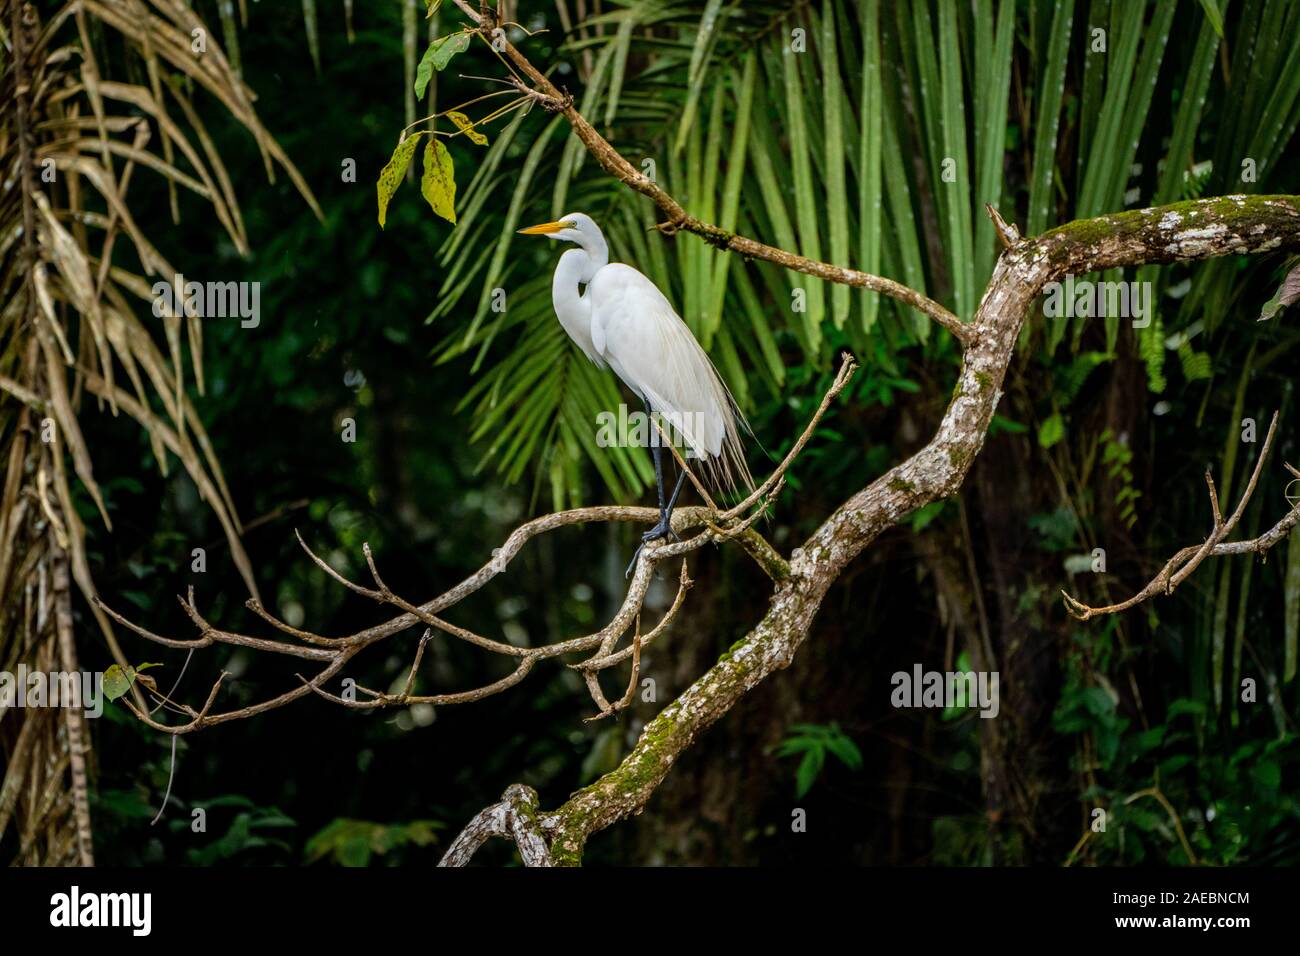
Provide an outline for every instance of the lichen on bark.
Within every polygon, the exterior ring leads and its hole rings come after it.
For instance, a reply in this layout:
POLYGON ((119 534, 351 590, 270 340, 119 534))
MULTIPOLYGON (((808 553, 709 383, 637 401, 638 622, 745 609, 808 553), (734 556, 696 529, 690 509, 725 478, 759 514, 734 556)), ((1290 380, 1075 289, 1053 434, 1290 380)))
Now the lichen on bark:
POLYGON ((917 509, 956 492, 983 446, 1021 328, 1044 284, 1053 280, 1103 269, 1300 247, 1300 196, 1230 196, 1120 213, 1066 224, 1035 238, 1022 238, 1001 253, 965 339, 961 374, 937 430, 925 447, 845 501, 791 556, 786 573, 775 584, 771 604, 757 625, 646 726, 636 746, 617 768, 575 794, 554 812, 542 815, 542 827, 550 836, 552 861, 565 866, 580 863, 588 836, 640 810, 691 742, 769 674, 788 665, 806 637, 825 594, 847 564, 885 530, 898 524, 917 509))

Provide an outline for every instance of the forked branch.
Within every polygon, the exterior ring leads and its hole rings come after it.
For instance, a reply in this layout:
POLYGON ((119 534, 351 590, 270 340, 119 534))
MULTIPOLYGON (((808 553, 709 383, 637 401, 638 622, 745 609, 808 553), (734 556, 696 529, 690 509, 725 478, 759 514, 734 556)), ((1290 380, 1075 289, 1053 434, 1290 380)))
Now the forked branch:
POLYGON ((208 622, 197 606, 192 588, 178 600, 199 633, 191 638, 166 637, 134 623, 96 598, 95 603, 112 619, 144 639, 171 648, 189 650, 227 645, 317 662, 321 668, 310 678, 299 674, 299 685, 270 699, 230 711, 212 712, 222 681, 217 679, 200 710, 172 701, 152 687, 144 688, 166 709, 187 719, 167 724, 135 704, 131 709, 144 723, 168 734, 182 734, 234 720, 244 719, 313 695, 351 709, 370 710, 418 704, 441 706, 474 702, 500 693, 520 684, 540 661, 576 654, 588 655, 572 666, 579 671, 598 710, 593 719, 614 715, 631 703, 642 651, 667 632, 682 607, 691 583, 685 557, 707 545, 736 540, 774 582, 788 575, 789 564, 753 527, 782 489, 785 477, 835 398, 847 385, 857 365, 845 354, 841 368, 789 454, 755 492, 736 507, 720 513, 715 507, 678 508, 671 521, 680 541, 654 542, 642 550, 622 605, 607 624, 593 633, 534 647, 523 647, 482 635, 448 621, 442 615, 503 571, 527 541, 538 535, 574 524, 603 521, 653 522, 659 514, 656 509, 614 506, 578 509, 543 516, 518 527, 482 568, 439 596, 418 604, 399 595, 384 581, 368 543, 361 546, 371 584, 357 583, 334 568, 297 536, 304 551, 322 572, 347 590, 401 612, 384 623, 348 635, 328 636, 290 625, 253 599, 246 606, 281 636, 277 638, 260 637, 219 628, 208 622), (426 648, 435 632, 512 661, 514 667, 504 677, 479 687, 441 694, 415 694, 415 683, 426 648), (334 693, 326 687, 356 655, 375 644, 423 625, 403 691, 393 694, 354 684, 345 692, 334 693), (661 619, 646 633, 640 632, 643 607, 657 565, 674 558, 682 558, 676 597, 661 619), (626 692, 611 703, 600 685, 600 674, 632 658, 632 677, 626 692), (634 633, 629 645, 618 647, 630 630, 634 633))
MULTIPOLYGON (((1300 520, 1300 507, 1294 507, 1268 531, 1258 537, 1244 541, 1226 542, 1244 514, 1258 483, 1265 462, 1272 448, 1279 417, 1275 412, 1255 466, 1236 508, 1226 520, 1222 515, 1217 490, 1212 476, 1207 469, 1206 478, 1213 522, 1211 532, 1203 543, 1183 548, 1167 561, 1160 571, 1143 589, 1124 601, 1104 607, 1090 607, 1062 590, 1065 606, 1071 615, 1081 621, 1130 609, 1158 595, 1169 595, 1209 557, 1264 552, 1283 539, 1300 520)), ((1300 471, 1286 463, 1286 468, 1299 479, 1300 471)))
MULTIPOLYGON (((897 525, 918 508, 956 493, 983 445, 1023 321, 1046 282, 1102 269, 1300 247, 1300 197, 1235 197, 1201 200, 1070 223, 1036 238, 1021 238, 1011 225, 997 230, 1005 246, 963 344, 963 366, 953 397, 928 444, 848 499, 791 556, 783 574, 775 582, 770 606, 754 629, 646 726, 637 744, 617 768, 575 794, 554 811, 541 813, 537 824, 549 845, 549 862, 562 866, 580 863, 589 836, 642 810, 680 755, 706 730, 771 673, 789 665, 805 640, 825 594, 850 562, 884 531, 897 525)), ((1299 508, 1253 542, 1226 542, 1245 508, 1245 501, 1226 520, 1214 503, 1214 543, 1189 549, 1170 572, 1171 579, 1203 550, 1204 556, 1258 550, 1277 542, 1300 520, 1299 508)), ((486 826, 482 813, 444 859, 446 865, 464 864, 486 826)), ((486 817, 496 821, 502 811, 490 807, 486 817)), ((512 839, 501 824, 492 829, 512 839)), ((1258 465, 1247 492, 1258 482, 1258 465)))

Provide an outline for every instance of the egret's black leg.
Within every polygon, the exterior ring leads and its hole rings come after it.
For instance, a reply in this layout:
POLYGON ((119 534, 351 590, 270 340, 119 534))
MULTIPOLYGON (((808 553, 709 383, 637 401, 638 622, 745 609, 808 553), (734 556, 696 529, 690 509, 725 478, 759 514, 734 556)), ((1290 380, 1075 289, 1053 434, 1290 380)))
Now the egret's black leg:
POLYGON ((661 522, 668 526, 670 535, 676 540, 677 535, 671 531, 671 516, 686 479, 686 473, 683 469, 679 474, 676 485, 667 505, 666 511, 661 518, 661 522))
MULTIPOLYGON (((657 433, 651 431, 650 435, 652 456, 655 470, 659 513, 659 521, 653 528, 642 536, 642 543, 637 549, 625 573, 625 578, 630 575, 645 544, 651 541, 666 537, 677 538, 670 525, 671 514, 686 478, 684 470, 680 475, 670 500, 665 504, 665 487, 663 478, 662 453, 657 433)), ((647 400, 645 404, 647 419, 652 415, 651 408, 647 400)))
POLYGON ((656 481, 657 497, 661 518, 665 509, 665 490, 662 463, 662 449, 653 426, 652 411, 650 404, 646 400, 645 409, 647 418, 648 436, 651 443, 651 449, 656 481))

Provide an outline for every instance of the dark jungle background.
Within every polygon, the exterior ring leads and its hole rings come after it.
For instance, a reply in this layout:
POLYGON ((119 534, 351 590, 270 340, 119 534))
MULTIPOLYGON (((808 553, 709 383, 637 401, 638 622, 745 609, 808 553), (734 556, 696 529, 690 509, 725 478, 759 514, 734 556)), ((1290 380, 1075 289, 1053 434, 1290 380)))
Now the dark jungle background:
MULTIPOLYGON (((1300 620, 1300 548, 1292 538, 1265 557, 1207 561, 1174 596, 1082 625, 1064 612, 1061 589, 1100 605, 1134 593, 1172 553, 1209 532, 1206 467, 1234 505, 1277 409, 1278 445, 1242 525, 1248 535, 1285 513, 1286 461, 1300 461, 1293 382, 1300 342, 1295 310, 1255 322, 1283 276, 1281 255, 1128 272, 1154 284, 1155 321, 1029 318, 989 440, 960 496, 924 510, 882 538, 836 585, 799 656, 698 741, 640 815, 591 839, 588 864, 1293 864, 1300 859, 1295 651, 1300 620), (1001 716, 892 708, 890 676, 897 670, 957 668, 991 656, 1001 674, 1001 716), (807 833, 790 832, 793 808, 807 810, 807 833), (1093 549, 1105 549, 1106 573, 1092 574, 1093 549)), ((488 92, 504 68, 481 43, 451 62, 407 113, 413 57, 463 21, 449 4, 428 21, 421 2, 355 3, 350 38, 342 1, 260 2, 235 27, 243 75, 262 121, 299 169, 324 210, 319 221, 283 174, 270 184, 249 132, 211 100, 197 102, 238 194, 253 253, 241 258, 202 204, 182 193, 174 224, 164 178, 138 168, 130 196, 134 217, 188 278, 261 282, 261 326, 205 323, 205 394, 189 389, 226 475, 263 599, 290 621, 330 635, 382 621, 388 612, 328 581, 298 548, 294 530, 345 573, 364 578, 363 541, 396 592, 423 601, 478 567, 519 521, 573 503, 651 500, 653 474, 643 453, 594 448, 594 413, 629 397, 569 346, 550 309, 555 247, 511 233, 578 208, 602 223, 614 249, 667 291, 728 379, 768 454, 781 456, 813 410, 846 348, 863 367, 797 464, 764 533, 788 551, 845 498, 925 442, 949 397, 959 358, 955 343, 894 302, 723 255, 692 236, 659 237, 650 203, 611 180, 576 146, 563 119, 537 110, 489 124, 485 148, 455 137, 459 224, 439 220, 407 180, 378 228, 374 182, 406 123, 488 92), (495 287, 507 289, 508 310, 489 309, 495 287), (808 311, 791 311, 793 288, 806 290, 808 311), (341 441, 342 419, 356 420, 356 442, 341 441)), ((869 3, 563 1, 509 5, 532 39, 511 33, 632 161, 654 158, 660 182, 694 214, 778 246, 899 278, 969 318, 997 254, 985 199, 1028 234, 1077 217, 1221 193, 1300 191, 1300 5, 1285 0, 869 3)), ((735 548, 701 553, 685 613, 642 664, 659 692, 615 721, 584 722, 592 707, 575 674, 550 662, 509 693, 467 706, 358 715, 315 699, 180 739, 167 814, 151 827, 167 785, 172 743, 113 706, 91 726, 96 861, 121 864, 432 865, 462 824, 516 780, 536 786, 546 807, 615 766, 651 717, 759 618, 769 592, 762 574, 735 548), (207 833, 190 832, 193 808, 207 809, 207 833)), ((162 477, 147 433, 85 396, 78 412, 114 529, 107 532, 80 484, 75 493, 98 593, 150 629, 181 638, 194 632, 173 596, 192 584, 209 621, 263 634, 214 516, 180 467, 162 477), (207 572, 191 572, 191 548, 207 548, 207 572)), ((536 539, 491 586, 451 613, 457 623, 516 642, 544 642, 591 631, 619 602, 635 529, 587 526, 536 539)), ((296 683, 294 664, 223 647, 194 654, 178 695, 197 706, 221 667, 231 672, 221 704, 251 703, 296 683)), ((475 686, 503 675, 497 661, 439 637, 430 646, 418 687, 429 692, 475 686)), ((364 654, 349 673, 367 687, 401 686, 418 633, 364 654)), ((120 633, 126 652, 170 687, 186 656, 120 633)), ((109 28, 91 23, 102 72, 130 77, 142 69, 109 28)), ((82 601, 74 606, 83 667, 112 663, 82 601)), ((217 3, 193 4, 222 43, 217 3)), ((488 846, 481 862, 511 863, 509 848, 488 846)), ((671 600, 671 573, 651 598, 659 610, 671 600)), ((19 853, 13 828, 0 841, 6 860, 19 853)))

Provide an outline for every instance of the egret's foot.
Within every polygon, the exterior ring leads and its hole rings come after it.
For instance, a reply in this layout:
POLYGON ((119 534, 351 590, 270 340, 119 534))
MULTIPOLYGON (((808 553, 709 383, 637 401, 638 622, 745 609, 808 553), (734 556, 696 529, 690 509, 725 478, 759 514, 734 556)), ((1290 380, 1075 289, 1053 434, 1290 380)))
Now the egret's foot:
POLYGON ((649 531, 642 535, 642 543, 636 550, 625 573, 625 578, 630 577, 646 544, 656 540, 667 539, 674 541, 680 541, 680 537, 673 531, 668 515, 662 515, 659 522, 649 531))
POLYGON ((659 523, 649 531, 643 534, 642 539, 643 544, 651 541, 660 539, 667 538, 673 541, 680 541, 680 538, 672 528, 669 520, 665 517, 661 517, 659 523))

